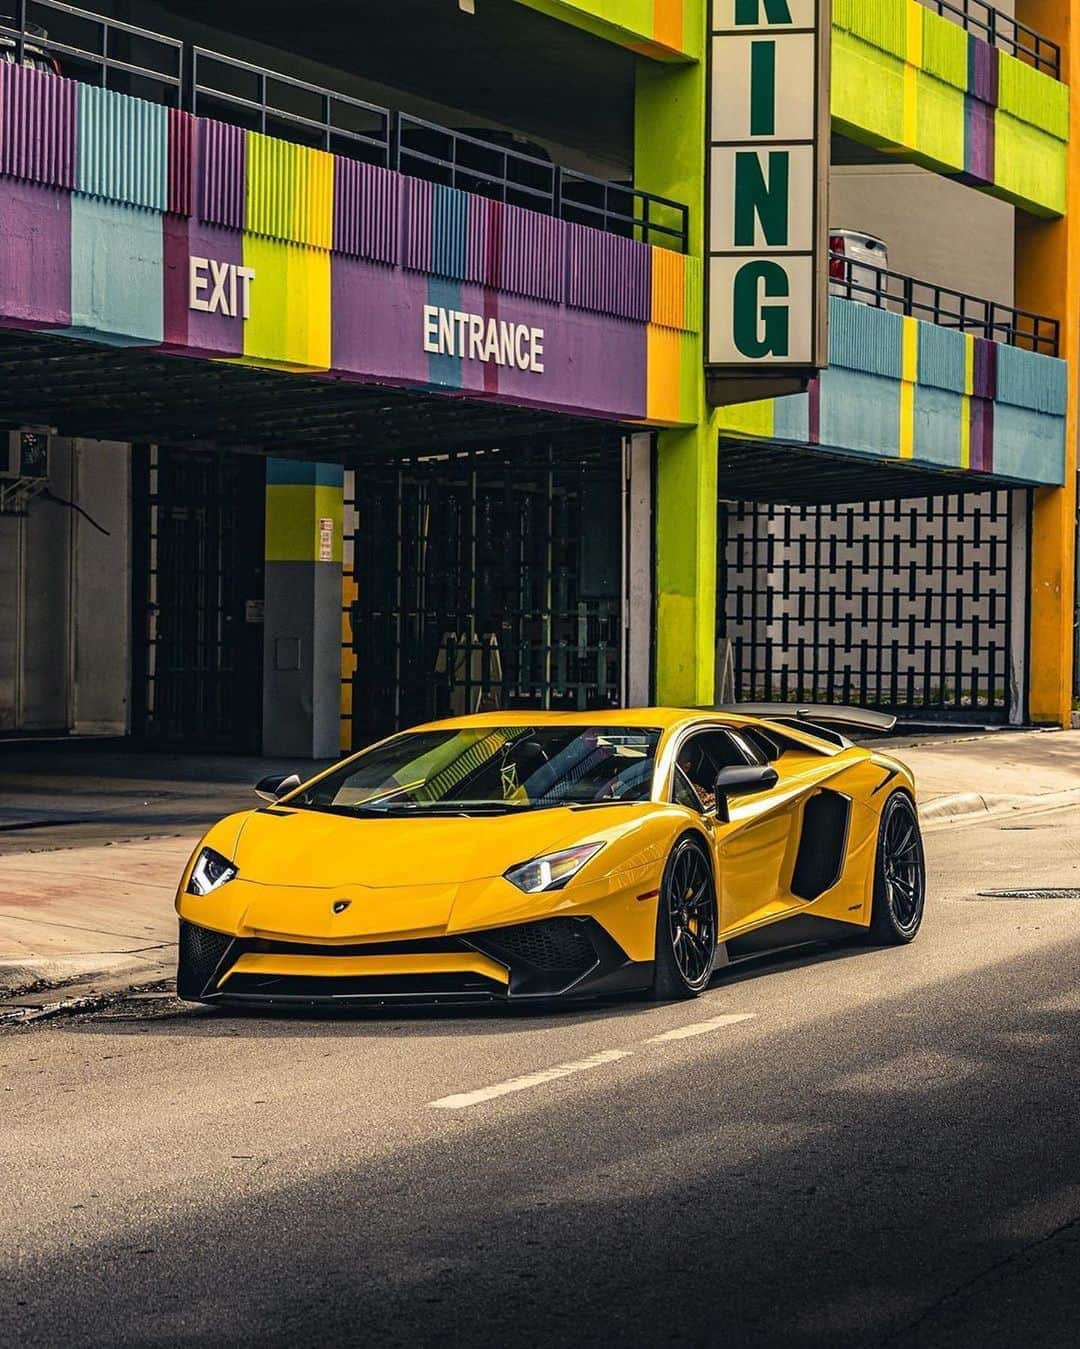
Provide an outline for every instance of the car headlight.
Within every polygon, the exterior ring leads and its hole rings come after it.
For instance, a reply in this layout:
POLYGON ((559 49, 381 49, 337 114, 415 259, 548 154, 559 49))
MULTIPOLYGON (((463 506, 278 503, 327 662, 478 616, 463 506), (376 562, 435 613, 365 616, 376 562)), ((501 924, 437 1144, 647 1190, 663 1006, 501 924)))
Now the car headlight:
POLYGON ((562 889, 592 857, 603 847, 604 843, 589 843, 546 855, 515 866, 504 873, 505 878, 519 889, 528 894, 562 889))
POLYGON ((237 868, 226 858, 211 848, 205 847, 200 852, 192 869, 186 888, 188 893, 200 896, 205 896, 234 878, 237 874, 237 868))

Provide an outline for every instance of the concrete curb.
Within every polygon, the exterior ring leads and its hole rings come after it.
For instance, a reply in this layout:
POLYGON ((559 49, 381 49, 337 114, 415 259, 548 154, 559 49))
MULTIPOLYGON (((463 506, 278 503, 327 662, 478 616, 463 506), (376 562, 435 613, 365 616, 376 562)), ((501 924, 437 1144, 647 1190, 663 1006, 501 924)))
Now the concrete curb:
POLYGON ((171 977, 175 971, 176 945, 162 945, 137 954, 105 953, 92 955, 19 960, 0 960, 0 1001, 9 1001, 40 993, 44 995, 62 991, 69 996, 121 990, 171 977))
POLYGON ((919 805, 920 818, 928 825, 954 823, 965 819, 1019 813, 1037 813, 1080 802, 1080 787, 1057 792, 1038 794, 985 794, 970 792, 937 797, 919 805))

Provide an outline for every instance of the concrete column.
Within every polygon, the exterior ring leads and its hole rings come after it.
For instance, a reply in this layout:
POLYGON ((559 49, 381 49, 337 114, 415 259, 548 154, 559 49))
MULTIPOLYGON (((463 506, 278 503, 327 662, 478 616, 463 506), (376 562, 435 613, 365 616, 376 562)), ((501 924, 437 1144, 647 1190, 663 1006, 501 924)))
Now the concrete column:
MULTIPOLYGON (((680 373, 682 419, 693 424, 662 431, 658 437, 655 514, 656 540, 656 697, 660 703, 691 706, 711 702, 714 694, 717 518, 717 418, 706 399, 701 335, 687 345, 680 373)), ((640 58, 637 71, 635 121, 635 182, 638 187, 690 205, 690 254, 700 260, 704 254, 706 62, 668 66, 640 58)), ((688 51, 703 51, 707 6, 704 0, 687 0, 683 9, 688 51)))
POLYGON ((1072 709, 1075 649, 1077 498, 1077 444, 1080 433, 1080 396, 1077 374, 1080 363, 1080 323, 1077 307, 1080 290, 1080 97, 1080 42, 1074 40, 1074 23, 1080 23, 1080 0, 1017 0, 1016 17, 1062 47, 1062 80, 1071 86, 1067 215, 1061 220, 1042 220, 1017 211, 1016 304, 1020 308, 1057 318, 1061 323, 1061 354, 1069 366, 1064 488, 1039 488, 1034 494, 1032 514, 1030 589, 1029 709, 1032 721, 1069 725, 1072 709))
POLYGON ((267 460, 264 648, 263 753, 269 756, 314 759, 335 757, 339 751, 340 719, 343 493, 343 469, 339 466, 271 458, 267 460))

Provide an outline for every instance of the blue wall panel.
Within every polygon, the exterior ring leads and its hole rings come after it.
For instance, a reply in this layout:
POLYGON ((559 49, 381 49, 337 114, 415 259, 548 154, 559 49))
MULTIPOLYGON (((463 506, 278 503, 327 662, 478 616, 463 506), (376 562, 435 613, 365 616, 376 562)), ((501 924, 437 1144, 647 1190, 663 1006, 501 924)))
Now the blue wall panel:
POLYGON ((1057 416, 999 403, 995 407, 993 469, 995 473, 1022 481, 1054 485, 1063 484, 1065 466, 1063 424, 1057 416))
POLYGON ((164 212, 168 201, 168 109, 101 88, 78 84, 78 126, 76 142, 76 187, 80 192, 164 212))
POLYGON ((847 369, 899 379, 902 371, 902 316, 864 304, 830 297, 829 304, 830 337, 829 348, 831 364, 847 369))
POLYGON ((837 368, 833 366, 822 379, 820 445, 852 449, 892 457, 898 456, 898 434, 900 411, 900 385, 899 380, 837 368))
POLYGON ((960 333, 927 323, 920 323, 919 335, 918 380, 922 384, 961 394, 965 393, 965 367, 967 344, 960 333))
POLYGON ((955 468, 961 468, 962 396, 946 389, 919 385, 915 391, 915 452, 918 461, 955 468))
POLYGON ((999 345, 997 361, 998 400, 1019 407, 1061 416, 1065 416, 1067 399, 1067 366, 1066 362, 1012 347, 999 345))
POLYGON ((70 334, 118 345, 143 345, 163 342, 163 255, 162 216, 136 207, 121 206, 74 193, 71 200, 72 295, 70 334))

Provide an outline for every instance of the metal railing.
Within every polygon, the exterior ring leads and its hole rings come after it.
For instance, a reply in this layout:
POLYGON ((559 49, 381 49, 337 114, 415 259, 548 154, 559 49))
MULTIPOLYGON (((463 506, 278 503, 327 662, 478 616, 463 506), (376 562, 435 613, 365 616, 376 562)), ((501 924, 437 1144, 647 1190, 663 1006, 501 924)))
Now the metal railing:
POLYGON ((1061 51, 1059 46, 1025 24, 982 0, 920 0, 924 5, 940 15, 950 18, 966 30, 985 40, 988 44, 1008 52, 1055 79, 1061 79, 1061 51))
MULTIPOLYGON (((556 165, 551 160, 473 132, 453 130, 399 112, 394 117, 392 166, 407 174, 643 242, 655 243, 684 252, 688 248, 689 207, 673 200, 556 165)), ((518 140, 505 133, 507 140, 518 140)))
POLYGON ((62 61, 61 73, 107 87, 288 140, 294 141, 628 238, 686 252, 689 244, 689 208, 682 203, 637 189, 630 184, 607 181, 554 164, 543 149, 508 132, 452 129, 380 106, 198 46, 194 46, 54 0, 14 0, 14 26, 0 25, 0 40, 7 37, 16 62, 34 64, 39 52, 62 61), (46 34, 52 15, 64 38, 46 34))
POLYGON ((1049 356, 1058 356, 1060 348, 1060 325, 1058 320, 954 290, 945 286, 874 266, 833 251, 830 255, 830 294, 908 316, 924 318, 938 325, 1049 356))
POLYGON ((38 51, 63 61, 65 75, 104 87, 125 86, 123 92, 157 93, 156 100, 178 108, 182 101, 184 66, 184 44, 180 41, 54 0, 14 0, 13 27, 0 22, 0 34, 14 42, 15 64, 29 63, 38 51), (49 15, 59 15, 70 40, 60 40, 48 34, 49 15))
POLYGON ((391 155, 391 113, 385 108, 225 55, 196 46, 189 49, 187 105, 193 113, 235 123, 266 134, 301 140, 350 157, 387 166, 391 155))

